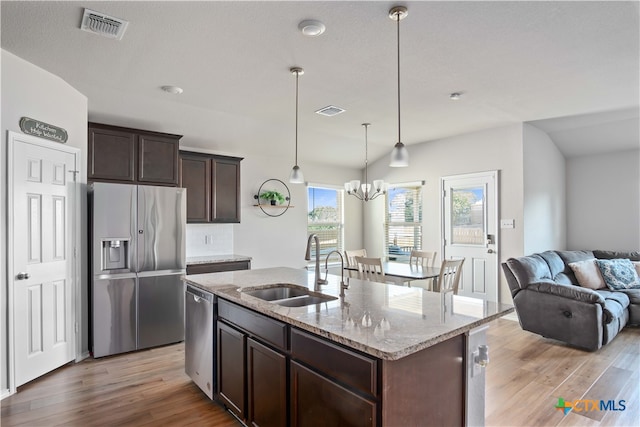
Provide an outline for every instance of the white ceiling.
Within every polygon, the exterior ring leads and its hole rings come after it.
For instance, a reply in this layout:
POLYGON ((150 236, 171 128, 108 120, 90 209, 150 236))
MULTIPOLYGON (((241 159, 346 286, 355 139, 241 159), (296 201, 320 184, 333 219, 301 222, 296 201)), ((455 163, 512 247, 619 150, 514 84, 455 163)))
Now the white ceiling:
MULTIPOLYGON (((181 144, 225 154, 290 156, 293 164, 295 103, 295 78, 289 72, 290 66, 302 66, 306 73, 300 77, 299 162, 303 170, 305 162, 358 167, 364 163, 364 134, 360 123, 369 121, 369 160, 387 156, 397 139, 396 72, 396 28, 387 11, 398 3, 385 1, 139 2, 43 2, 1 1, 2 48, 57 75, 89 98, 89 120, 185 135, 181 144), (115 41, 79 30, 84 6, 130 21, 122 41, 115 41), (328 27, 322 37, 304 37, 296 27, 303 19, 320 19, 328 27), (340 106, 347 111, 335 117, 323 117, 313 112, 328 105, 340 106), (184 93, 177 96, 160 91, 160 85, 182 86, 184 93)), ((551 133, 565 155, 580 155, 606 139, 610 150, 638 147, 639 61, 639 2, 404 2, 410 13, 401 23, 402 141, 409 145, 485 128, 530 121, 551 133), (461 101, 449 101, 450 92, 463 92, 461 101), (619 128, 611 118, 618 116, 623 122, 619 128), (599 120, 602 113, 610 120, 599 120)))

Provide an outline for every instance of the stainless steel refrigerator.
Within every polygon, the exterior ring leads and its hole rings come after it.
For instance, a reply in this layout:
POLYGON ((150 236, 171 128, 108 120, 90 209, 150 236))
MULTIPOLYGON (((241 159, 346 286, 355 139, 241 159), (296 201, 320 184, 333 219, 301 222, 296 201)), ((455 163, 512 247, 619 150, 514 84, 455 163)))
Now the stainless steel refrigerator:
POLYGON ((91 183, 89 189, 91 252, 92 347, 94 358, 181 341, 184 339, 184 286, 180 278, 185 272, 186 190, 181 188, 103 183, 91 183))

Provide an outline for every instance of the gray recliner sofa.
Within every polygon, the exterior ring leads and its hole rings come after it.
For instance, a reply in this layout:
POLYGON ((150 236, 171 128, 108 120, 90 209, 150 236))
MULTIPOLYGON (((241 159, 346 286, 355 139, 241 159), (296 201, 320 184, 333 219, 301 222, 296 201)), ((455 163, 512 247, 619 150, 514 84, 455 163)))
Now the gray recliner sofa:
POLYGON ((502 265, 512 295, 515 308, 521 327, 525 330, 539 334, 545 337, 562 341, 570 345, 592 351, 596 350, 607 344, 627 325, 640 325, 640 289, 628 289, 617 291, 606 289, 593 290, 579 286, 575 275, 568 264, 574 262, 595 258, 606 259, 627 258, 633 261, 640 261, 640 253, 634 252, 596 251, 548 251, 523 257, 507 259, 502 265))

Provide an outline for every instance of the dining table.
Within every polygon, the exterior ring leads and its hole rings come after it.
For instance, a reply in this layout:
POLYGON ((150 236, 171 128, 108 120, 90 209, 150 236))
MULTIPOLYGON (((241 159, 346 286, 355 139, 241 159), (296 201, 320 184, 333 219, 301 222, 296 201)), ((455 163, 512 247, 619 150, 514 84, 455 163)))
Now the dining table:
MULTIPOLYGON (((436 267, 424 267, 424 266, 392 261, 382 261, 382 266, 385 276, 389 276, 400 279, 403 282, 409 282, 413 280, 420 280, 436 278, 440 275, 440 268, 436 267)), ((358 271, 357 265, 350 265, 345 267, 345 270, 354 271, 358 271)))

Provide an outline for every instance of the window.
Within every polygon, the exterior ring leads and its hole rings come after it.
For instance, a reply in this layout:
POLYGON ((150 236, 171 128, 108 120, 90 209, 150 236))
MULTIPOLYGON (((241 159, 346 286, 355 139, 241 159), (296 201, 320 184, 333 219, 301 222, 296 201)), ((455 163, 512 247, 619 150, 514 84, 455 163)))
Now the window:
POLYGON ((485 226, 486 221, 484 216, 485 208, 484 204, 485 200, 485 190, 483 186, 468 188, 451 188, 451 223, 452 229, 451 244, 458 244, 484 245, 486 233, 485 226))
POLYGON ((386 197, 385 246, 389 260, 398 261, 408 261, 411 250, 421 250, 422 240, 422 184, 408 184, 389 188, 386 197))
POLYGON ((316 186, 309 186, 307 190, 308 192, 308 235, 317 234, 320 242, 320 253, 323 258, 334 249, 343 252, 344 247, 343 243, 344 239, 343 234, 343 190, 316 186))

